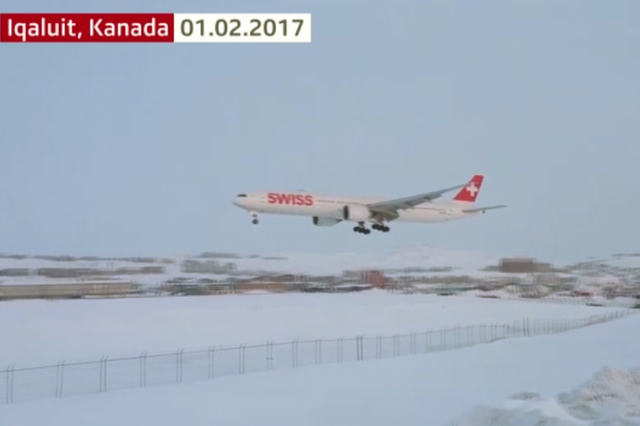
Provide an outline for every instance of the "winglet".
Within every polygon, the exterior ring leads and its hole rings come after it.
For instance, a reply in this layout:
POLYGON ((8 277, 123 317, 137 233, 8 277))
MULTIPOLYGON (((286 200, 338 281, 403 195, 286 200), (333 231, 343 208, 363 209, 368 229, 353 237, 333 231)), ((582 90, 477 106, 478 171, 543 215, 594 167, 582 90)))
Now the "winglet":
POLYGON ((482 175, 474 175, 471 179, 458 193, 453 200, 457 202, 468 203, 475 203, 477 197, 480 191, 483 182, 484 176, 482 175))

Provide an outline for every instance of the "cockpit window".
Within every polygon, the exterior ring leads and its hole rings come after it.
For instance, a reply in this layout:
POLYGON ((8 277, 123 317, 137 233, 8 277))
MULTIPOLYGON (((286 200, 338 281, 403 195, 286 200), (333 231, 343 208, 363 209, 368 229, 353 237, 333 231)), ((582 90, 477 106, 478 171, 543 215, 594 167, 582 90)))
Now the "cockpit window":
POLYGON ((247 195, 245 194, 238 194, 237 197, 247 197, 247 195))

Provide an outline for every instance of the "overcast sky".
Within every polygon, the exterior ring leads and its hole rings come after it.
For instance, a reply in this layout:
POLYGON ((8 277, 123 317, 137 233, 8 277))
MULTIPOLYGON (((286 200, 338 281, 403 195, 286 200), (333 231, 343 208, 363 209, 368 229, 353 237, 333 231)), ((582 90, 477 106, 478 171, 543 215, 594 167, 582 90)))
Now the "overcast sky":
POLYGON ((312 44, 0 45, 0 251, 36 254, 171 255, 212 250, 251 253, 382 251, 400 246, 424 244, 503 255, 529 255, 560 262, 640 249, 640 1, 622 1, 325 1, 290 1, 118 0, 94 2, 83 0, 4 0, 1 12, 312 12, 312 44), (390 233, 355 234, 345 223, 332 228, 313 227, 311 218, 263 216, 259 226, 251 225, 249 215, 231 203, 237 193, 271 189, 303 189, 328 193, 401 197, 463 183, 477 172, 486 176, 477 204, 510 204, 480 218, 437 225, 393 224, 390 233))

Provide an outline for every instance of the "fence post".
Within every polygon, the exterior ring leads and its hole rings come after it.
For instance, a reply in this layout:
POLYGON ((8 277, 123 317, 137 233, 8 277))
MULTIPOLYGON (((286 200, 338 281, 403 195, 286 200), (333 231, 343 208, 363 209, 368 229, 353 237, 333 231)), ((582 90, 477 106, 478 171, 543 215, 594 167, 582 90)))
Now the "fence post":
POLYGON ((104 361, 104 357, 102 357, 99 362, 99 392, 102 392, 103 386, 103 375, 104 375, 103 371, 104 367, 103 365, 104 361))
POLYGON ((106 356, 102 358, 101 363, 102 367, 101 372, 102 373, 101 378, 101 392, 106 392, 107 390, 107 370, 108 356, 106 356))
POLYGON ((65 361, 63 360, 64 361, 59 361, 56 367, 56 384, 55 397, 59 398, 62 397, 63 390, 64 368, 65 361))
POLYGON ((376 338, 376 358, 378 359, 382 358, 382 337, 381 335, 377 335, 376 338))
POLYGON ((140 387, 146 387, 146 366, 147 352, 142 352, 140 356, 140 387))
POLYGON ((337 362, 341 362, 342 360, 343 340, 344 338, 343 337, 339 337, 337 340, 337 362))
POLYGON ((298 338, 292 340, 292 365, 294 368, 298 366, 298 338))
POLYGON ((446 350, 446 339, 445 335, 446 329, 445 327, 441 327, 440 332, 440 350, 446 350))
POLYGON ((267 341, 265 345, 265 368, 267 371, 271 370, 272 366, 271 349, 272 342, 271 341, 267 341))
POLYGON ((106 392, 108 387, 107 378, 108 380, 108 368, 107 370, 108 364, 108 357, 107 355, 104 359, 104 363, 103 374, 104 375, 103 382, 103 392, 106 392))
POLYGON ((244 374, 245 368, 245 362, 244 358, 245 352, 244 352, 246 344, 241 344, 238 348, 238 362, 239 374, 244 374))
POLYGON ((393 353, 394 357, 397 357, 399 352, 399 333, 397 333, 393 335, 393 353))
POLYGON ((176 352, 176 383, 178 383, 182 382, 182 354, 184 350, 185 349, 181 349, 176 352))
POLYGON ((58 394, 60 385, 59 386, 60 378, 60 367, 61 361, 58 361, 57 365, 56 363, 56 381, 54 395, 55 398, 58 398, 58 394))
POLYGON ((214 349, 213 346, 209 346, 207 352, 207 357, 208 371, 207 378, 210 379, 214 377, 214 362, 213 353, 214 349))
POLYGON ((10 405, 13 401, 13 384, 14 366, 9 366, 6 371, 6 403, 10 405))
POLYGON ((316 351, 316 364, 321 364, 322 362, 322 339, 317 339, 315 343, 316 351))

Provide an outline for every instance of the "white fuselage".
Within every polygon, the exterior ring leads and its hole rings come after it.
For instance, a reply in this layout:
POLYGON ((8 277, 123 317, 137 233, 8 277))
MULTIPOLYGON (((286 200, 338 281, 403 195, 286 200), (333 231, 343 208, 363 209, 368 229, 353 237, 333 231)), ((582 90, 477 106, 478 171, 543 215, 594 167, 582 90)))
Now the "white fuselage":
MULTIPOLYGON (((304 192, 261 192, 249 194, 240 194, 234 201, 235 205, 252 213, 308 216, 344 220, 343 212, 344 206, 360 206, 385 200, 385 198, 377 197, 356 197, 312 194, 304 192)), ((450 221, 479 215, 479 212, 467 213, 462 210, 473 208, 473 203, 453 202, 428 202, 415 207, 398 211, 399 217, 393 221, 430 223, 450 221)), ((359 220, 346 219, 351 222, 359 220)), ((370 222, 375 220, 366 220, 370 222)))

